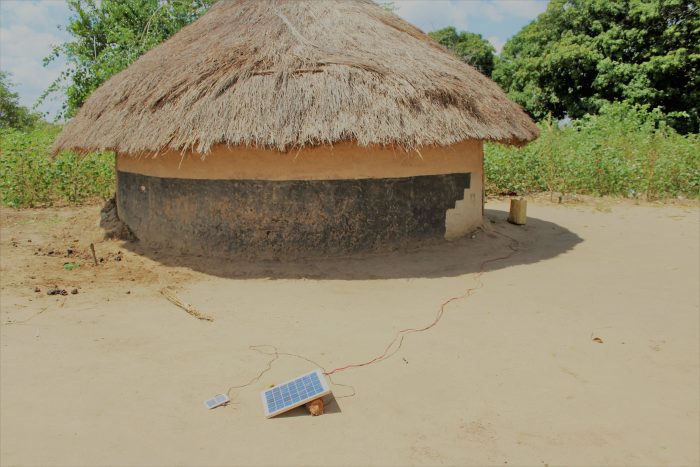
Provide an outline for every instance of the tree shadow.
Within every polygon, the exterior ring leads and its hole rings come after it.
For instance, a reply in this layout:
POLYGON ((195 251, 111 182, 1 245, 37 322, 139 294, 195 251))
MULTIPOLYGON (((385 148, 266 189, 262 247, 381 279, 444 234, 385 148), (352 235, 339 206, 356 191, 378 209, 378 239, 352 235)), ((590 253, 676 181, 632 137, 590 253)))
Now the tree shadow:
POLYGON ((528 218, 526 226, 512 225, 506 221, 507 211, 488 209, 485 213, 485 227, 472 234, 454 241, 440 241, 418 247, 382 253, 371 253, 339 257, 321 258, 313 257, 290 260, 253 260, 242 258, 213 258, 172 254, 147 248, 139 242, 125 242, 124 248, 167 266, 187 268, 211 275, 228 278, 242 278, 356 280, 453 277, 480 271, 485 260, 510 256, 506 259, 488 262, 486 270, 495 270, 511 266, 534 263, 555 257, 574 248, 582 239, 574 233, 554 223, 535 218, 528 218))

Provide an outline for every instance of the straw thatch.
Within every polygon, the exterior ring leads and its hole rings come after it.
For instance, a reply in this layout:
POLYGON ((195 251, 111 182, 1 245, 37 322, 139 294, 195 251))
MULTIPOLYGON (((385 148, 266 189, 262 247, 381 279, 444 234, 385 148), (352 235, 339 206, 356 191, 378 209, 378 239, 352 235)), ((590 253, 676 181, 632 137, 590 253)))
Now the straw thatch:
POLYGON ((368 0, 347 1, 220 0, 204 16, 152 50, 97 89, 58 138, 53 149, 75 148, 85 150, 112 149, 125 153, 156 152, 166 149, 191 150, 206 154, 214 144, 245 145, 280 149, 355 140, 359 145, 396 144, 409 148, 426 145, 449 145, 469 138, 520 144, 536 138, 539 130, 519 106, 509 100, 497 85, 460 60, 415 27, 368 0))

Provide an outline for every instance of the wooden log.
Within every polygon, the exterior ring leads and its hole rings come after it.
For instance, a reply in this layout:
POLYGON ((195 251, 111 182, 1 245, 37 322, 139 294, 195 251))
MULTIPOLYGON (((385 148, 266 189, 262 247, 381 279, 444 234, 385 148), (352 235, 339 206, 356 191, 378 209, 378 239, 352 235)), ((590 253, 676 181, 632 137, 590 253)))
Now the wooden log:
POLYGON ((517 225, 525 225, 527 216, 526 214, 527 208, 527 201, 522 198, 520 199, 511 199, 510 208, 510 213, 508 218, 508 222, 517 225))

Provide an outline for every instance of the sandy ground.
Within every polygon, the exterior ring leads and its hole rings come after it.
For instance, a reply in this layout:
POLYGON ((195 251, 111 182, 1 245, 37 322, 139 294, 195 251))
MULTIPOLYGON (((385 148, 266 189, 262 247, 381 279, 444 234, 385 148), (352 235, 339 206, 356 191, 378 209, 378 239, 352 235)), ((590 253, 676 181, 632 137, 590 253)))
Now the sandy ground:
POLYGON ((543 201, 531 202, 527 227, 507 225, 504 200, 488 204, 489 230, 474 237, 408 252, 338 260, 256 264, 173 257, 140 249, 138 245, 102 240, 96 224, 99 207, 1 212, 1 303, 0 464, 5 465, 275 465, 699 465, 700 225, 697 206, 660 206, 602 202, 557 205, 543 201), (407 335, 401 349, 387 361, 334 374, 334 394, 325 416, 311 418, 303 408, 269 421, 263 417, 259 392, 272 383, 281 382, 315 367, 301 358, 282 355, 257 382, 232 392, 235 403, 208 412, 202 401, 235 385, 245 384, 265 369, 271 357, 249 350, 250 345, 264 344, 311 359, 327 369, 365 361, 382 352, 397 330, 429 324, 442 302, 480 284, 473 277, 484 260, 509 254, 512 242, 498 233, 518 239, 516 255, 487 265, 482 287, 467 298, 448 304, 442 321, 429 331, 407 335), (158 291, 167 285, 215 321, 198 321, 166 300, 158 291), (78 288, 77 295, 47 296, 48 287, 78 288), (87 245, 93 240, 102 263, 94 267, 87 245), (82 264, 67 272, 65 262, 82 264))

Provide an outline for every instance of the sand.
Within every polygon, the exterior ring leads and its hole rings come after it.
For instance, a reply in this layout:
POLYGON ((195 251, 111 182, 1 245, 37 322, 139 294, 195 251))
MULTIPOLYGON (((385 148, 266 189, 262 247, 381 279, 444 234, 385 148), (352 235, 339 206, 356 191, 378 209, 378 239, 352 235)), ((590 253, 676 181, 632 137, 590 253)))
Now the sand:
POLYGON ((680 206, 598 201, 561 205, 531 199, 527 227, 507 225, 505 200, 487 204, 488 230, 452 243, 429 246, 417 251, 336 260, 254 264, 167 256, 168 252, 148 252, 133 244, 101 240, 96 221, 100 206, 2 212, 0 304, 0 461, 1 465, 555 465, 697 465, 699 461, 699 341, 700 225, 697 205, 680 206), (500 234, 517 239, 518 253, 508 259, 488 264, 479 289, 468 298, 450 303, 437 327, 407 336, 401 349, 387 361, 334 374, 334 393, 325 415, 313 418, 302 408, 270 420, 263 417, 259 391, 314 368, 309 361, 282 355, 257 382, 232 392, 232 405, 208 411, 202 401, 235 385, 245 384, 265 369, 270 358, 248 348, 263 343, 310 359, 326 369, 366 361, 381 353, 398 329, 428 325, 442 302, 480 284, 473 277, 485 259, 509 254, 511 241, 500 234), (181 298, 214 318, 213 322, 198 321, 166 300, 158 290, 171 286, 181 298), (46 290, 55 285, 79 293, 48 297, 46 290), (92 266, 88 246, 93 240, 102 263, 92 266), (82 264, 69 272, 62 267, 65 262, 82 264))

